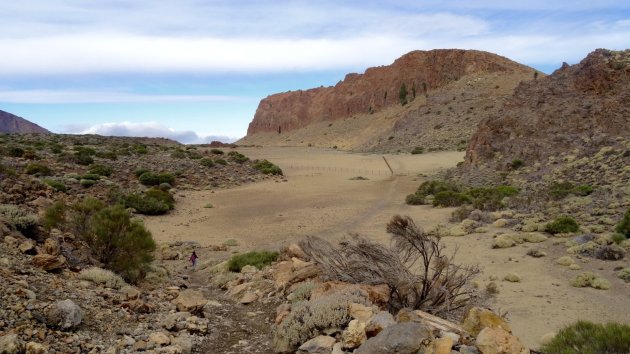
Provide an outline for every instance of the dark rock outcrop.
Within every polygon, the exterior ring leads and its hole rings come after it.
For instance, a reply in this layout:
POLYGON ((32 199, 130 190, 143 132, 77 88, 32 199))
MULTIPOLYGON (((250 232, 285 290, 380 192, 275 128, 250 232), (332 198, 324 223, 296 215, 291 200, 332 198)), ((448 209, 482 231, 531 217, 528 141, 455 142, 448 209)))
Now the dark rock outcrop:
POLYGON ((47 134, 51 132, 25 119, 4 111, 0 110, 0 133, 36 133, 47 134))

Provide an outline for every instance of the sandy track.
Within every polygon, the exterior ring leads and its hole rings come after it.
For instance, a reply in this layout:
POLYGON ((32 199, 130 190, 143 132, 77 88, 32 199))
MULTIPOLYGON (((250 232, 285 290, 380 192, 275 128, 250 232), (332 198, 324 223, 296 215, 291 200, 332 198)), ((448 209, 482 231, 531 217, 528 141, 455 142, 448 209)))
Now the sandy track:
MULTIPOLYGON (((146 223, 158 242, 178 240, 193 240, 203 245, 220 244, 229 239, 238 240, 238 250, 275 249, 308 235, 317 235, 332 240, 341 239, 351 233, 357 233, 386 243, 389 238, 384 227, 394 214, 409 215, 421 226, 427 229, 441 223, 447 223, 453 209, 405 205, 404 197, 415 190, 423 179, 418 173, 429 174, 453 166, 464 157, 462 152, 448 152, 418 155, 391 155, 387 157, 395 172, 392 177, 380 155, 352 154, 337 151, 305 148, 238 149, 251 158, 266 158, 282 167, 287 177, 287 182, 263 182, 226 190, 206 191, 185 191, 178 193, 176 210, 166 216, 146 218, 146 223), (348 178, 361 175, 370 179, 365 181, 355 181, 348 178), (214 208, 203 208, 208 203, 213 204, 214 208)), ((514 332, 533 348, 538 346, 540 337, 578 319, 586 319, 597 322, 630 322, 630 286, 614 276, 614 266, 629 267, 629 261, 609 262, 584 259, 578 263, 585 269, 607 277, 613 285, 611 290, 580 289, 569 286, 569 279, 579 273, 554 264, 554 260, 564 254, 564 247, 552 245, 551 240, 541 244, 527 244, 507 249, 491 250, 492 233, 496 231, 512 232, 490 228, 490 233, 444 238, 449 250, 459 249, 456 260, 465 264, 478 263, 484 270, 477 280, 482 288, 495 277, 500 291, 493 307, 508 312, 514 332), (541 248, 548 253, 547 257, 536 259, 525 255, 531 247, 541 248), (523 278, 519 284, 501 281, 508 272, 518 273, 523 278)))

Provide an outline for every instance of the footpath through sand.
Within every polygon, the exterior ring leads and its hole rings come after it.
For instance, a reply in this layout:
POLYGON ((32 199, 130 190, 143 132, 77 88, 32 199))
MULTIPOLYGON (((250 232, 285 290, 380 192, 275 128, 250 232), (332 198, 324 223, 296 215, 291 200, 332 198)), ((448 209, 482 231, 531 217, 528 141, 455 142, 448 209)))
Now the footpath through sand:
MULTIPOLYGON (((433 208, 429 206, 409 206, 404 203, 405 196, 414 191, 426 176, 454 166, 464 157, 464 152, 445 152, 417 155, 385 155, 394 171, 392 177, 381 155, 359 154, 311 148, 239 148, 238 151, 252 158, 265 158, 280 166, 287 177, 287 181, 273 181, 244 185, 237 188, 180 192, 176 195, 177 208, 166 216, 146 218, 145 222, 158 242, 195 241, 203 246, 218 245, 230 239, 236 240, 238 251, 265 249, 276 250, 307 235, 315 235, 338 241, 354 232, 385 243, 389 240, 384 227, 394 214, 409 215, 419 225, 426 229, 447 223, 453 208, 433 208), (351 180, 360 175, 368 180, 351 180)), ((630 322, 625 309, 630 308, 629 288, 620 279, 608 278, 614 286, 608 291, 570 287, 569 281, 576 273, 554 263, 555 259, 564 255, 564 247, 554 246, 552 239, 535 246, 547 253, 547 257, 533 258, 526 255, 532 243, 505 249, 491 250, 492 236, 498 232, 514 232, 510 230, 489 227, 488 233, 445 238, 446 245, 454 252, 457 247, 456 263, 480 264, 482 273, 477 280, 481 288, 491 281, 498 283, 499 293, 492 307, 508 314, 514 333, 534 349, 542 336, 578 319, 585 319, 597 322, 630 322), (517 273, 522 277, 519 283, 501 281, 507 273, 517 273)), ((592 259, 580 264, 584 270, 605 274, 614 274, 611 267, 621 265, 592 259)), ((228 254, 220 251, 215 257, 226 259, 228 254)), ((243 313, 252 312, 245 307, 243 313)))

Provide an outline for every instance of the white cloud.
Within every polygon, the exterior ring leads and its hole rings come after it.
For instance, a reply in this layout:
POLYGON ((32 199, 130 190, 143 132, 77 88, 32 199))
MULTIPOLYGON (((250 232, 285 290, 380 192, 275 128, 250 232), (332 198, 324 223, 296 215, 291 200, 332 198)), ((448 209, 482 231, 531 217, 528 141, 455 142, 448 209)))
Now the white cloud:
POLYGON ((214 102, 237 101, 247 100, 246 98, 231 96, 203 95, 159 95, 141 94, 111 91, 67 90, 0 90, 0 102, 15 103, 59 104, 72 103, 174 103, 197 102, 214 102))
POLYGON ((224 142, 233 142, 238 138, 218 135, 203 135, 190 130, 176 130, 155 122, 118 122, 116 123, 105 123, 92 126, 86 128, 75 125, 66 127, 64 133, 77 134, 94 134, 106 136, 152 137, 157 137, 168 138, 186 144, 194 144, 207 143, 216 140, 224 142))

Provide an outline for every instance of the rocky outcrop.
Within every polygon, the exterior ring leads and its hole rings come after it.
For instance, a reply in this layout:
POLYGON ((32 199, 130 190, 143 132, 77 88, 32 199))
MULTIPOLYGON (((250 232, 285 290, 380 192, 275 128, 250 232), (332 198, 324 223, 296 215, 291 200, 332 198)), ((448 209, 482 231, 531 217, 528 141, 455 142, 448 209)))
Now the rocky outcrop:
POLYGON ((36 133, 47 134, 51 132, 25 119, 7 112, 0 110, 0 133, 36 133))
MULTIPOLYGON (((442 49, 427 51, 413 51, 399 58, 391 65, 366 69, 365 74, 349 74, 335 86, 274 94, 262 100, 248 129, 248 135, 241 143, 269 144, 280 143, 297 144, 301 142, 329 146, 339 141, 340 147, 364 150, 378 150, 399 148, 402 143, 412 146, 418 144, 416 133, 422 133, 427 127, 418 125, 417 121, 428 121, 430 133, 437 124, 447 128, 451 125, 442 121, 446 119, 453 120, 468 115, 474 118, 487 111, 492 111, 495 98, 510 94, 518 82, 525 79, 533 79, 534 70, 503 57, 491 53, 471 50, 442 49), (350 118, 366 120, 358 124, 354 120, 338 132, 328 129, 335 122, 350 118), (356 135, 363 125, 368 134, 345 144, 344 132, 349 129, 356 135), (310 126, 311 130, 299 135, 294 132, 310 126), (316 138, 326 134, 326 139, 320 141, 316 138), (387 122, 379 122, 384 114, 387 122), (382 123, 383 127, 369 129, 382 123), (400 139, 387 139, 401 135, 400 139), (377 145, 379 138, 383 144, 377 145), (268 137, 261 141, 260 136, 268 137)), ((463 125, 470 126, 467 136, 471 135, 474 124, 467 120, 463 125)), ((461 140, 459 132, 456 139, 461 140)), ((422 144, 429 147, 426 141, 422 144)))
POLYGON ((627 139, 630 135, 630 50, 618 51, 599 49, 590 54, 577 65, 570 66, 566 64, 549 76, 535 80, 521 83, 512 96, 497 113, 481 122, 467 149, 466 160, 469 165, 477 165, 489 162, 496 162, 495 167, 505 168, 509 162, 518 159, 526 163, 542 161, 561 152, 576 150, 573 155, 587 155, 596 153, 601 147, 614 142, 616 138, 627 139))

